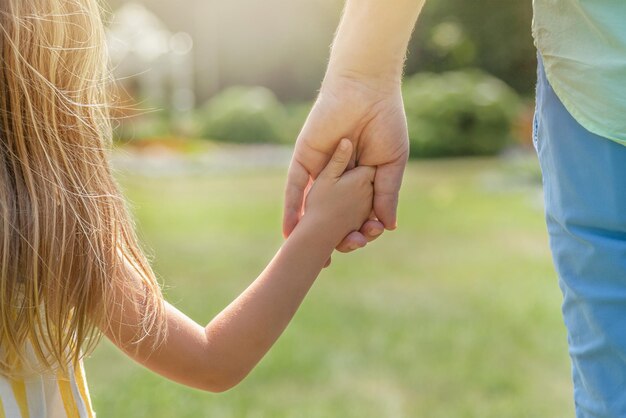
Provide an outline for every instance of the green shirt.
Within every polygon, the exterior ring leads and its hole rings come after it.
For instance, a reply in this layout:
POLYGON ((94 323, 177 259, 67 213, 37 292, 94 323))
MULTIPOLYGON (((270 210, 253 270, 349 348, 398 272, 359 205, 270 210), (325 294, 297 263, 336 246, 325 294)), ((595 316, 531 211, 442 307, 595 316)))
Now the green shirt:
POLYGON ((547 78, 557 95, 574 118, 585 128, 593 133, 608 138, 626 145, 626 0, 533 0, 534 15, 533 24, 533 34, 536 45, 542 57, 547 78))

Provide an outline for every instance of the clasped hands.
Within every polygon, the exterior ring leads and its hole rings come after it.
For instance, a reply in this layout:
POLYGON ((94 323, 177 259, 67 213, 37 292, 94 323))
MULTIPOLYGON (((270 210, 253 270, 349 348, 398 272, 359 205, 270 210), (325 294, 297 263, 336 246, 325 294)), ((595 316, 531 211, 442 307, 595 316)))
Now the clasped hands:
POLYGON ((306 196, 311 185, 328 164, 343 137, 352 143, 350 160, 347 165, 347 171, 359 166, 376 167, 373 182, 374 191, 371 215, 358 229, 348 233, 336 248, 340 252, 349 252, 362 247, 382 234, 385 229, 392 230, 397 227, 397 210, 399 191, 409 152, 406 120, 399 83, 386 86, 348 77, 328 77, 323 84, 318 97, 297 140, 289 170, 285 196, 283 235, 288 238, 306 211, 306 196))

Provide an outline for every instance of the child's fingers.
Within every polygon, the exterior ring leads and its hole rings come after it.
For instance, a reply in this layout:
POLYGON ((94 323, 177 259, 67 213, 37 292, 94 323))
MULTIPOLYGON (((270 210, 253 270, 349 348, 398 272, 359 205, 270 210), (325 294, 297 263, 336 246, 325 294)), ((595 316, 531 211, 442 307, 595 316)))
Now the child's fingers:
POLYGON ((359 166, 346 173, 346 176, 361 176, 367 179, 370 183, 374 183, 376 171, 376 168, 372 166, 359 166))
POLYGON ((320 177, 332 178, 335 179, 341 177, 350 162, 353 148, 350 140, 344 138, 339 143, 333 155, 324 170, 320 173, 320 177))

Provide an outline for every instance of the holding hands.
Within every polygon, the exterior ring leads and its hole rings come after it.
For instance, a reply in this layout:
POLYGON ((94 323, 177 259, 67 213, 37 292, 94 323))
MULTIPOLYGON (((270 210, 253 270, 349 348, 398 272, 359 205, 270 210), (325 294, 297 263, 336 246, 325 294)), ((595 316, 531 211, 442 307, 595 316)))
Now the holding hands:
POLYGON ((384 229, 395 229, 397 222, 396 211, 400 186, 409 151, 406 121, 399 84, 391 83, 385 86, 370 84, 364 81, 331 75, 327 77, 317 100, 297 141, 288 176, 283 227, 284 236, 289 236, 307 209, 307 204, 303 205, 307 185, 319 176, 337 146, 337 138, 349 138, 350 152, 344 168, 349 170, 365 166, 377 168, 372 170, 374 191, 372 217, 368 216, 362 219, 362 223, 347 231, 336 249, 346 252, 362 247, 380 235, 384 229))
MULTIPOLYGON (((363 246, 387 229, 395 229, 398 194, 408 155, 408 136, 400 88, 401 75, 407 43, 424 0, 347 0, 343 18, 334 42, 328 71, 318 98, 297 141, 288 176, 283 227, 286 240, 261 274, 229 305, 203 327, 162 299, 155 282, 146 287, 149 268, 139 268, 127 256, 114 265, 119 278, 110 298, 99 302, 108 303, 101 331, 132 358, 161 375, 190 386, 216 392, 228 390, 242 380, 255 366, 285 329, 335 248, 341 251, 350 251, 363 246), (158 319, 167 333, 148 333, 145 326, 158 318, 144 304, 148 289, 163 305, 163 314, 158 319)), ((140 250, 131 249, 135 260, 140 250)))
POLYGON ((346 139, 342 139, 327 165, 321 172, 311 187, 306 199, 305 210, 302 222, 311 225, 318 235, 328 237, 332 240, 333 248, 349 233, 360 228, 372 211, 373 185, 376 169, 368 166, 360 166, 345 172, 351 161, 353 147, 351 142, 346 139))
POLYGON ((424 0, 396 0, 390 3, 377 0, 348 0, 332 47, 329 65, 318 97, 297 140, 289 171, 285 197, 283 235, 288 238, 309 208, 305 203, 307 186, 319 177, 343 137, 351 141, 351 155, 346 165, 348 170, 361 166, 375 167, 373 182, 373 212, 352 229, 348 230, 336 249, 346 252, 362 247, 382 233, 384 229, 393 230, 397 225, 396 212, 400 187, 409 152, 407 125, 401 92, 402 71, 408 40, 424 0))

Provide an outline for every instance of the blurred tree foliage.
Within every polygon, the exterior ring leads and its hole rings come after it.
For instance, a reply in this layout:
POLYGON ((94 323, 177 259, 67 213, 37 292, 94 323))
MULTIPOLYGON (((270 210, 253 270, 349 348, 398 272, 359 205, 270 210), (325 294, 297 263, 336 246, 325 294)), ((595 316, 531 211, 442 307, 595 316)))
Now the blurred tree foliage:
MULTIPOLYGON (((315 95, 323 76, 328 57, 328 52, 345 0, 227 0, 186 0, 179 2, 168 0, 132 0, 144 4, 162 20, 171 32, 184 31, 193 36, 197 97, 201 103, 223 88, 234 85, 262 85, 269 88, 283 101, 309 100, 315 95)), ((478 67, 504 80, 522 94, 531 94, 535 79, 535 58, 530 29, 532 13, 530 0, 427 0, 409 49, 406 71, 408 75, 421 71, 441 71, 478 67)), ((112 10, 131 0, 106 0, 112 10)))
POLYGON ((420 73, 407 78, 403 87, 403 92, 407 116, 411 149, 411 157, 430 157, 488 155, 498 154, 511 140, 511 125, 517 114, 520 104, 517 93, 502 81, 478 69, 437 73, 420 73))
POLYGON ((437 0, 427 2, 416 28, 409 50, 405 73, 410 74, 420 71, 443 71, 460 69, 468 67, 478 67, 503 80, 523 95, 531 95, 536 81, 536 56, 531 34, 532 6, 530 1, 510 0, 437 0))
MULTIPOLYGON (((194 40, 195 91, 198 103, 208 103, 196 113, 201 137, 237 142, 293 142, 304 121, 323 76, 328 57, 328 49, 345 0, 268 0, 261 2, 254 0, 185 0, 185 8, 170 0, 132 0, 143 3, 161 19, 170 30, 190 32, 194 40), (264 87, 231 87, 240 85, 264 87), (302 104, 285 104, 296 101, 302 104)), ((510 132, 512 113, 517 108, 515 95, 506 85, 486 74, 496 76, 524 96, 532 96, 535 80, 536 58, 531 36, 532 5, 530 1, 508 0, 427 0, 407 53, 405 97, 414 156, 464 155, 495 153, 505 145, 510 132), (485 94, 491 94, 496 98, 486 105, 485 94)), ((131 136, 156 135, 164 128, 146 123, 129 131, 131 136)), ((131 0, 108 0, 113 8, 131 0)))

